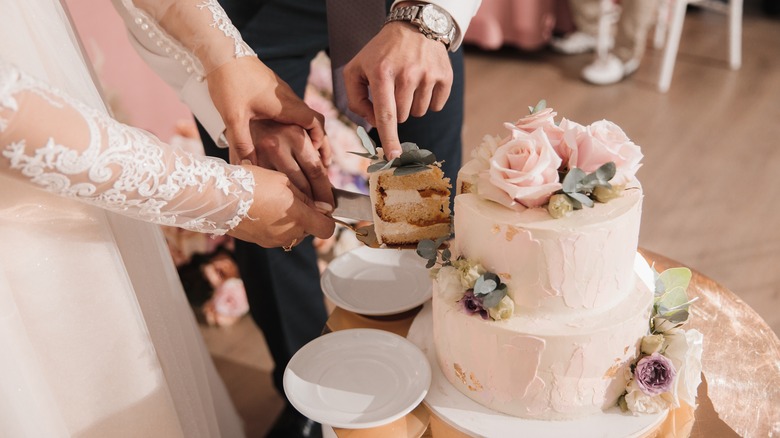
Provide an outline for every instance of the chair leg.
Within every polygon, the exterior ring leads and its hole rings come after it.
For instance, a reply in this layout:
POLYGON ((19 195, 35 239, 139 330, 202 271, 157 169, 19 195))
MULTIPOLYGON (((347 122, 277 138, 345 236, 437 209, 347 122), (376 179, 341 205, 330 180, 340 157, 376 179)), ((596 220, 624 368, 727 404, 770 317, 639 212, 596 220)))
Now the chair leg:
POLYGON ((653 45, 654 49, 659 50, 664 47, 668 31, 670 6, 670 0, 660 0, 658 8, 658 12, 654 32, 653 45))
POLYGON ((743 0, 730 0, 729 9, 729 36, 730 40, 729 51, 729 56, 730 68, 733 70, 738 70, 741 66, 741 50, 742 28, 742 20, 743 0))
POLYGON ((688 2, 687 0, 673 0, 673 8, 671 22, 665 50, 664 51, 660 76, 658 86, 659 91, 663 92, 667 92, 670 86, 673 71, 676 59, 688 2))

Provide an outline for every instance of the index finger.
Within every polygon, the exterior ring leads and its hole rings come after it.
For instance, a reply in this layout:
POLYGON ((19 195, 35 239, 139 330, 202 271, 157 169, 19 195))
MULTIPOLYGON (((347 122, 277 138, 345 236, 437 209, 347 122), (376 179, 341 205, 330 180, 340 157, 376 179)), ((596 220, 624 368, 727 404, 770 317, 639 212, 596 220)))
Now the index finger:
POLYGON ((324 239, 328 238, 334 233, 335 227, 335 223, 334 219, 318 211, 314 205, 313 201, 309 197, 300 198, 296 196, 291 207, 291 212, 297 220, 298 223, 302 226, 305 233, 324 239))
POLYGON ((398 130, 397 113, 395 95, 395 85, 393 81, 381 81, 376 88, 372 88, 372 95, 374 102, 374 115, 377 129, 385 156, 389 160, 400 156, 402 152, 398 135, 398 130))

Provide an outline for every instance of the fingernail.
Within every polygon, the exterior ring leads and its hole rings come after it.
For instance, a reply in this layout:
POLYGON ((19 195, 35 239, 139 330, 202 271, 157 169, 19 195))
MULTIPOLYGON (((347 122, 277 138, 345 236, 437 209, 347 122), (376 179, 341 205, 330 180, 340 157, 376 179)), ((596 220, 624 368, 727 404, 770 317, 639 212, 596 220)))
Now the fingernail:
POLYGON ((326 214, 333 212, 334 208, 331 204, 321 201, 316 201, 315 200, 314 205, 317 211, 321 213, 326 214))
POLYGON ((243 159, 242 161, 241 159, 241 164, 244 165, 252 165, 251 161, 247 159, 243 159))

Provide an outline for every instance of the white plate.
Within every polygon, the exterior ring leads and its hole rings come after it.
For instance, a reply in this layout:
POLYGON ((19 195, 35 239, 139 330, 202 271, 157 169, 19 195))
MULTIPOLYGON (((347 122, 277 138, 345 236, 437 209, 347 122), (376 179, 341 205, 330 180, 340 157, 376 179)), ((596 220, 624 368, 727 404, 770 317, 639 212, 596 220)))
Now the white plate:
POLYGON ((334 332, 320 337, 307 344, 292 357, 285 371, 283 381, 285 393, 290 402, 297 410, 310 419, 329 426, 357 429, 374 427, 390 423, 412 411, 423 399, 427 393, 431 379, 431 368, 423 352, 407 339, 389 332, 373 329, 351 329, 334 332))
MULTIPOLYGON (((433 343, 433 320, 431 304, 427 304, 415 318, 409 331, 408 338, 425 352, 432 364, 432 382, 424 403, 440 418, 453 427, 471 436, 488 437, 506 437, 513 436, 536 437, 620 438, 644 436, 656 427, 666 418, 667 412, 635 416, 622 412, 616 407, 603 412, 579 419, 563 421, 550 421, 525 419, 511 416, 491 410, 464 395, 448 381, 439 368, 433 343)), ((652 271, 645 260, 637 253, 635 261, 635 271, 641 280, 652 285, 652 271)))
POLYGON ((417 255, 414 249, 375 249, 367 247, 361 247, 335 258, 328 266, 321 278, 322 290, 336 305, 346 310, 365 315, 388 315, 402 312, 415 308, 430 299, 432 294, 432 282, 429 274, 429 270, 425 268, 426 260, 417 255))

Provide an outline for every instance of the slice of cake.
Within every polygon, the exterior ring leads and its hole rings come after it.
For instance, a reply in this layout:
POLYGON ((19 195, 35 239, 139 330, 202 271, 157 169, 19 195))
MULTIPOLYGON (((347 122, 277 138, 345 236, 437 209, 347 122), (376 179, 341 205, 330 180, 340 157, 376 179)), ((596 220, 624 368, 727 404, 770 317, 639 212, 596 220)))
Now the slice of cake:
POLYGON ((390 161, 385 160, 381 148, 377 148, 364 129, 359 127, 357 132, 367 152, 355 154, 372 159, 372 164, 368 167, 370 196, 373 207, 374 232, 379 245, 413 245, 423 240, 436 240, 451 234, 450 219, 450 179, 445 177, 433 153, 409 142, 401 143, 402 155, 390 161))
POLYGON ((434 240, 450 234, 450 209, 449 205, 450 183, 438 166, 432 164, 419 171, 396 176, 394 168, 372 172, 369 179, 370 195, 373 207, 374 228, 379 244, 396 245, 415 244, 422 240, 429 239, 434 240))

